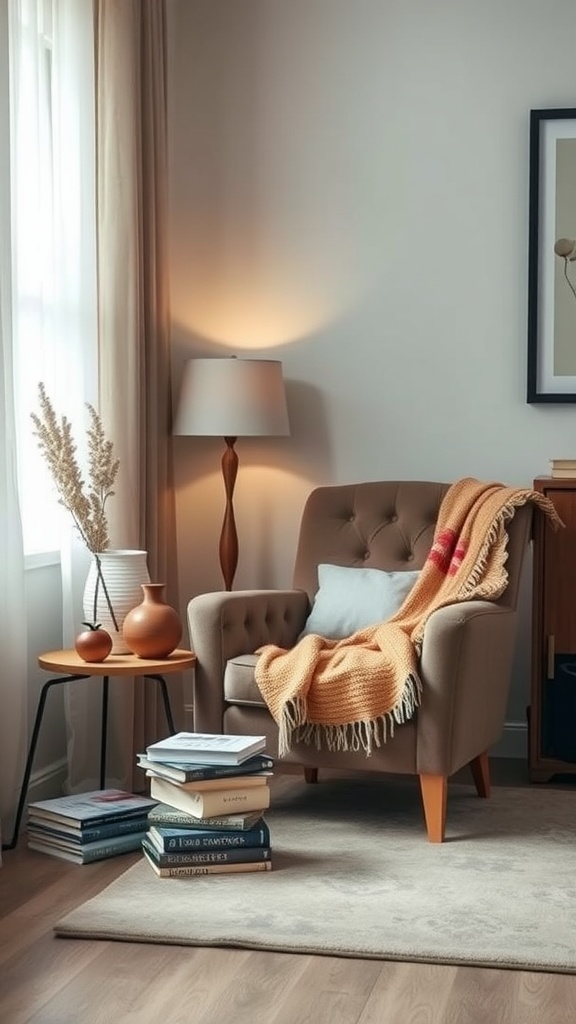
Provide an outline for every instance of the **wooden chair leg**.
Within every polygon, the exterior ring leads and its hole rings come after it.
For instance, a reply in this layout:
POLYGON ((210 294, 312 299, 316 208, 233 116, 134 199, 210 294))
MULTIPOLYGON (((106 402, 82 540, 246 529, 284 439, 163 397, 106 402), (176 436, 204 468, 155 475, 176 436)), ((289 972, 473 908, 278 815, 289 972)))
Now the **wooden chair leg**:
POLYGON ((447 801, 447 776, 431 774, 420 774, 419 778, 428 838, 429 842, 440 843, 444 841, 445 832, 447 801))
POLYGON ((470 766, 474 782, 478 795, 486 798, 490 796, 490 780, 489 759, 487 750, 476 757, 470 762, 470 766))
POLYGON ((313 783, 317 783, 318 779, 318 768, 314 767, 304 767, 304 773, 305 781, 310 784, 313 783))

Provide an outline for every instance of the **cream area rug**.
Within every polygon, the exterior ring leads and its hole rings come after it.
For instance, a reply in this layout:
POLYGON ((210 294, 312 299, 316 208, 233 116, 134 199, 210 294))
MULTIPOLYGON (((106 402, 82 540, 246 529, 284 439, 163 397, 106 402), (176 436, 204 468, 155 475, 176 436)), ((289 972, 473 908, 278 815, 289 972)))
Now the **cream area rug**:
POLYGON ((100 894, 59 921, 55 927, 57 936, 186 945, 218 946, 396 960, 521 968, 576 973, 576 792, 548 787, 494 788, 488 800, 478 798, 472 786, 449 785, 447 841, 435 846, 426 840, 417 781, 381 781, 368 777, 366 781, 321 781, 275 799, 267 817, 271 829, 273 870, 264 873, 160 879, 144 860, 131 867, 100 894))

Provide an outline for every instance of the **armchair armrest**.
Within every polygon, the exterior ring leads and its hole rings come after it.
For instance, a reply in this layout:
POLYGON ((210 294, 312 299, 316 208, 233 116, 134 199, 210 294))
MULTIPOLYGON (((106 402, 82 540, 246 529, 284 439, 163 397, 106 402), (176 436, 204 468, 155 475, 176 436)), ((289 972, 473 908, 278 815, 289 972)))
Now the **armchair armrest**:
POLYGON ((516 635, 516 610, 489 601, 472 601, 442 608, 431 615, 426 625, 420 661, 420 672, 423 688, 421 705, 417 713, 417 764, 419 772, 449 775, 487 749, 500 738, 504 724, 516 635))
POLYGON ((264 644, 271 643, 287 648, 292 647, 304 626, 309 609, 309 598, 304 590, 255 590, 251 591, 219 592, 203 594, 193 598, 188 604, 187 613, 191 646, 197 658, 194 674, 194 716, 202 722, 202 730, 221 733, 224 708, 223 681, 226 663, 231 657, 251 653, 264 644))

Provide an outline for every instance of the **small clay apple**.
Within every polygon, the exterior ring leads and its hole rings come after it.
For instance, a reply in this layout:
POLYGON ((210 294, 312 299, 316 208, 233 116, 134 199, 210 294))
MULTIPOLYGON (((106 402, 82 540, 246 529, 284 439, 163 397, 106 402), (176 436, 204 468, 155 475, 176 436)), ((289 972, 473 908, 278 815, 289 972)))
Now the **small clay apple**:
POLYGON ((79 634, 75 641, 75 649, 79 656, 86 662, 103 662, 112 650, 113 642, 111 636, 106 630, 102 629, 100 624, 96 624, 85 622, 87 629, 79 634))

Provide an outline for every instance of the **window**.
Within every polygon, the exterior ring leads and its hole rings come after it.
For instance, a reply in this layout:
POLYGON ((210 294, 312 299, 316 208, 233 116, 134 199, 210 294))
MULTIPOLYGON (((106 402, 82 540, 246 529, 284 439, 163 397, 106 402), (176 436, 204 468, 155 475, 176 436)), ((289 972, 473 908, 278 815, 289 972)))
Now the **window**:
POLYGON ((74 424, 84 424, 86 366, 90 364, 95 350, 96 320, 94 142, 94 82, 92 59, 91 3, 80 0, 9 0, 11 81, 11 148, 13 281, 14 379, 19 440, 19 481, 25 551, 27 555, 59 549, 63 517, 50 476, 38 450, 29 413, 38 409, 38 382, 43 382, 58 414, 67 415, 74 424))

